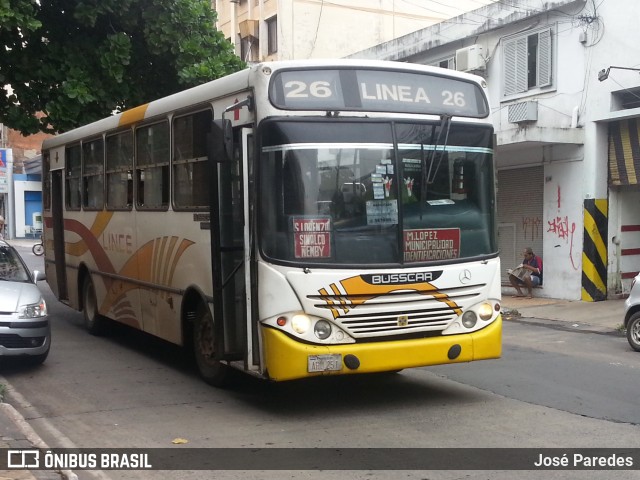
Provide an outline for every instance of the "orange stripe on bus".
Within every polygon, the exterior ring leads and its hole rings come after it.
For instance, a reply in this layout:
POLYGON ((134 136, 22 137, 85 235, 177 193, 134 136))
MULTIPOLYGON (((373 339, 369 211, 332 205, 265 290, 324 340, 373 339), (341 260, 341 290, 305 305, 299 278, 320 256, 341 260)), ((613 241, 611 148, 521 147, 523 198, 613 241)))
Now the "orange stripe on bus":
MULTIPOLYGON (((113 215, 113 212, 107 212, 103 211, 98 213, 93 223, 90 228, 90 231, 93 237, 97 238, 102 234, 109 223, 113 215)), ((81 240, 74 242, 67 242, 65 249, 66 253, 73 256, 81 256, 87 251, 88 247, 85 236, 81 240)))
POLYGON ((145 104, 126 111, 122 113, 119 122, 119 126, 124 126, 132 124, 140 121, 144 119, 145 114, 149 104, 145 104))

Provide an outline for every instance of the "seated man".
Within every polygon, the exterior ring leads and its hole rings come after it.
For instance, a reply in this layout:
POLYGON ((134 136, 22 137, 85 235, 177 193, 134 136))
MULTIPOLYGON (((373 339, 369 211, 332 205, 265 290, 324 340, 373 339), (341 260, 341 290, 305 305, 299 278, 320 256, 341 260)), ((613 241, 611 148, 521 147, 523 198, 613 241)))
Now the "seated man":
POLYGON ((509 274, 509 279, 512 286, 516 289, 517 293, 514 297, 524 297, 523 293, 521 289, 523 285, 527 288, 528 294, 528 298, 533 298, 532 292, 534 286, 542 285, 542 259, 534 254, 531 248, 527 247, 524 251, 524 259, 520 267, 531 272, 521 279, 512 274, 509 274))

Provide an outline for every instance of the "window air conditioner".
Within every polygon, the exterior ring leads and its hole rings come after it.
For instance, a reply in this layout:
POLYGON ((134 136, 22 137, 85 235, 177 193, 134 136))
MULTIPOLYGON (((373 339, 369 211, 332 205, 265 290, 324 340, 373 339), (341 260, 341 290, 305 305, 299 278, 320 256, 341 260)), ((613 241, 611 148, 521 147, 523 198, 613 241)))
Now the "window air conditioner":
POLYGON ((244 38, 251 37, 258 38, 258 20, 245 20, 239 23, 239 29, 240 37, 244 39, 244 38))
POLYGON ((482 56, 482 46, 478 45, 473 45, 456 50, 455 58, 456 62, 456 71, 468 72, 476 70, 485 70, 486 67, 484 59, 482 56))
POLYGON ((508 106, 508 120, 510 123, 533 122, 538 120, 538 116, 537 101, 526 101, 524 102, 515 103, 508 106))

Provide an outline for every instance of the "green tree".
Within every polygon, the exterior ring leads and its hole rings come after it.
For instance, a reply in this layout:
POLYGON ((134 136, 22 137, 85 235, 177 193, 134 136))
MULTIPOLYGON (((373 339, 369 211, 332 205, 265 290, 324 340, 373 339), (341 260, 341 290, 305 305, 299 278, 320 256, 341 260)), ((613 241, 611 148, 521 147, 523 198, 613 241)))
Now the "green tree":
POLYGON ((0 122, 27 135, 41 131, 51 133, 62 132, 107 116, 116 109, 121 111, 211 80, 243 68, 245 64, 234 54, 232 46, 214 26, 216 17, 209 0, 0 0, 0 85, 11 85, 12 95, 0 95, 0 122))

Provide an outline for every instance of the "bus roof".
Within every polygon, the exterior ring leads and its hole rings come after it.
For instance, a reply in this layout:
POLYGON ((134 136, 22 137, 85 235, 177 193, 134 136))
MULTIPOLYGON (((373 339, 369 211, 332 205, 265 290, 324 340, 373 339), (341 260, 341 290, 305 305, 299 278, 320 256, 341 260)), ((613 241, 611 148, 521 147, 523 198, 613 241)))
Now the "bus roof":
POLYGON ((45 140, 42 149, 46 150, 101 134, 106 131, 111 131, 174 111, 210 102, 215 99, 247 90, 251 85, 251 80, 257 73, 266 68, 270 68, 273 73, 282 69, 343 68, 384 69, 411 72, 435 74, 472 82, 482 86, 483 79, 475 75, 442 68, 402 62, 378 60, 332 59, 313 59, 311 60, 290 60, 258 63, 240 71, 150 102, 63 133, 45 140))

